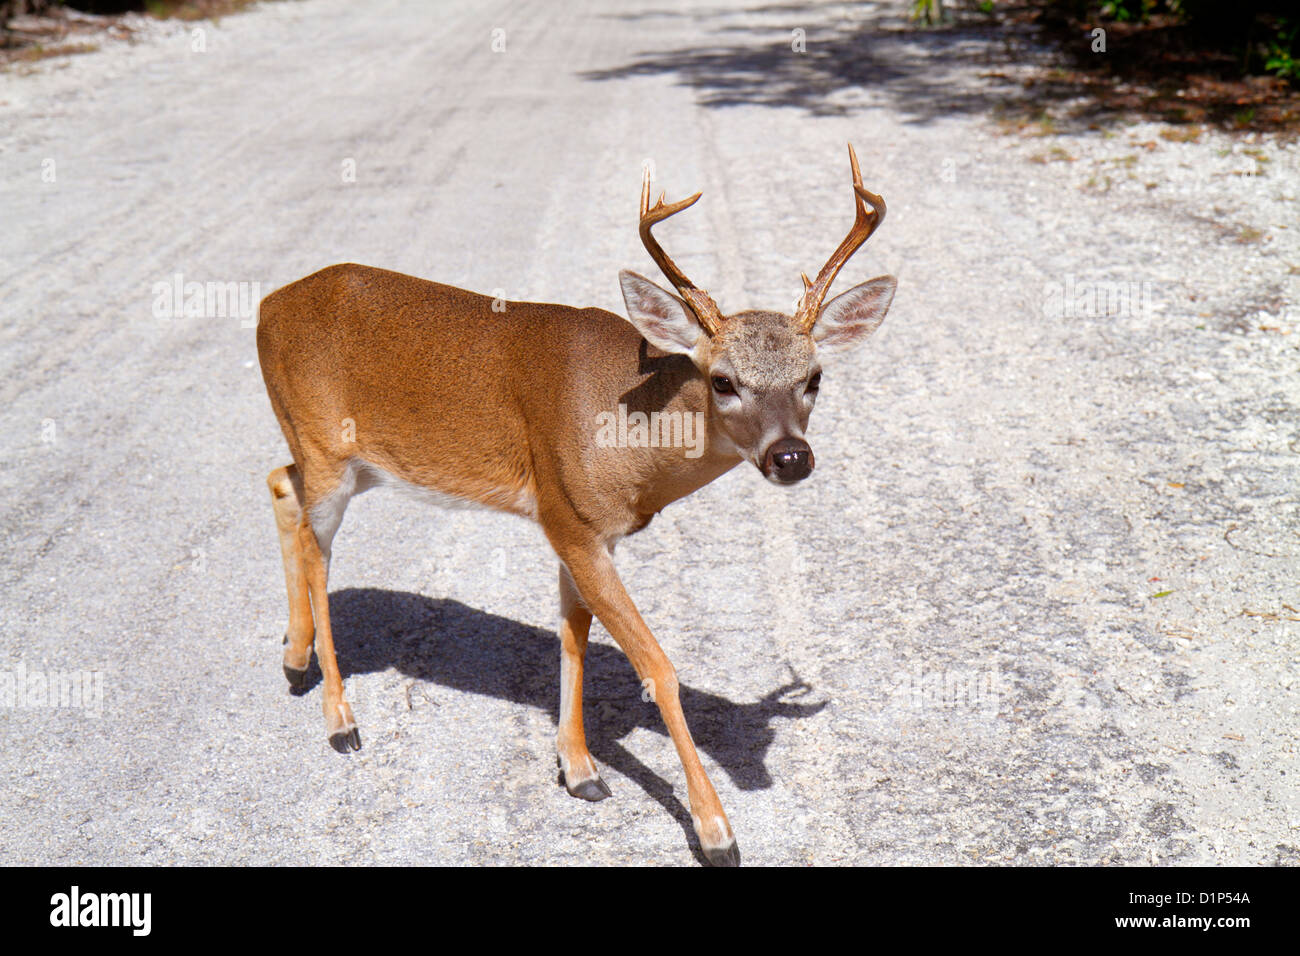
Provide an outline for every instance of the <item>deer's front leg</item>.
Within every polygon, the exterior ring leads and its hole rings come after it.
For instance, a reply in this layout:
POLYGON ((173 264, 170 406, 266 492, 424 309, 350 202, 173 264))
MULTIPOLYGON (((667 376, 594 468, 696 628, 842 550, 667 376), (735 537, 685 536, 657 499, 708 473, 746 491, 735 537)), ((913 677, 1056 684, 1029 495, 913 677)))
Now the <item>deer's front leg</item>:
POLYGON ((739 852, 725 812, 699 758, 680 706, 678 682, 674 668, 641 617, 618 576, 607 548, 596 540, 566 542, 563 537, 552 534, 552 539, 586 605, 602 622, 628 657, 636 672, 657 704, 682 762, 687 781, 689 803, 695 830, 706 858, 714 866, 734 866, 739 864, 739 852))
POLYGON ((592 615, 583 603, 566 566, 560 565, 559 580, 562 621, 560 631, 561 653, 561 695, 557 742, 557 759, 563 774, 566 788, 571 795, 591 801, 598 801, 613 795, 600 776, 586 746, 582 708, 583 667, 592 615))

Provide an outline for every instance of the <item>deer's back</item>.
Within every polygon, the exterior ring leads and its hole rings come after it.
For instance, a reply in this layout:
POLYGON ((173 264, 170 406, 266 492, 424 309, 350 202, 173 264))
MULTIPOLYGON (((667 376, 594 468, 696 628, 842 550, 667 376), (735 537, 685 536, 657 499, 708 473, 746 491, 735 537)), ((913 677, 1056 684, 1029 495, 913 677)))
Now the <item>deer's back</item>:
MULTIPOLYGON (((564 471, 581 458, 595 431, 594 418, 599 410, 616 408, 622 395, 646 382, 645 342, 631 325, 610 312, 541 303, 506 303, 504 311, 494 311, 492 297, 382 269, 347 264, 332 266, 275 291, 261 302, 257 339, 267 391, 298 464, 337 469, 357 457, 408 483, 528 513, 540 480, 564 481, 564 471)), ((670 391, 680 387, 679 375, 671 375, 670 391)))

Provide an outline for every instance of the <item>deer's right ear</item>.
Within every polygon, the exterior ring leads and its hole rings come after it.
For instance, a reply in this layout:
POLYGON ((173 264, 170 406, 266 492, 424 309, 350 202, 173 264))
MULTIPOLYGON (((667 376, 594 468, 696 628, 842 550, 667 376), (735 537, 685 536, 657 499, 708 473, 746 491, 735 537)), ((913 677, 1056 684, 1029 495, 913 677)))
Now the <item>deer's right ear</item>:
POLYGON ((705 335, 704 331, 683 301, 642 276, 625 269, 618 274, 630 321, 652 345, 667 353, 690 355, 695 352, 705 335))

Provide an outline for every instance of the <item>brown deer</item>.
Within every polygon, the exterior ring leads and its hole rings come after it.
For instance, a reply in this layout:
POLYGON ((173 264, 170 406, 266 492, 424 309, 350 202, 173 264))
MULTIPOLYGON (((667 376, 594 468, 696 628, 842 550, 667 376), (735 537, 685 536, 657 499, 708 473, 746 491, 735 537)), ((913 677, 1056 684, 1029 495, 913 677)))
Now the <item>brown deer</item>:
POLYGON ((884 220, 886 203, 865 188, 850 144, 856 218, 852 228, 813 282, 808 280, 793 317, 771 311, 746 311, 727 316, 679 270, 652 235, 652 227, 701 198, 651 206, 648 170, 642 184, 639 233, 645 247, 679 295, 626 270, 619 275, 630 321, 600 309, 511 301, 501 314, 490 297, 393 272, 352 264, 334 265, 277 290, 262 301, 256 339, 266 388, 294 461, 268 475, 290 602, 283 670, 293 688, 302 688, 314 644, 323 680, 322 700, 329 741, 343 753, 361 748, 359 734, 344 692, 331 631, 327 585, 331 545, 350 497, 380 484, 408 488, 441 503, 476 503, 537 521, 559 557, 561 676, 557 753, 567 791, 592 802, 611 796, 586 746, 582 714, 583 661, 593 614, 608 628, 657 704, 685 770, 692 819, 704 855, 714 866, 740 863, 733 831, 698 756, 680 706, 678 676, 620 581, 612 557, 617 541, 646 527, 655 514, 746 460, 774 483, 798 483, 814 469, 814 457, 804 435, 822 378, 819 356, 864 338, 882 323, 896 287, 893 276, 873 278, 821 304, 841 267, 884 220), (601 441, 597 422, 622 405, 658 423, 663 440, 601 441), (686 450, 675 429, 690 420, 703 425, 699 444, 686 450))

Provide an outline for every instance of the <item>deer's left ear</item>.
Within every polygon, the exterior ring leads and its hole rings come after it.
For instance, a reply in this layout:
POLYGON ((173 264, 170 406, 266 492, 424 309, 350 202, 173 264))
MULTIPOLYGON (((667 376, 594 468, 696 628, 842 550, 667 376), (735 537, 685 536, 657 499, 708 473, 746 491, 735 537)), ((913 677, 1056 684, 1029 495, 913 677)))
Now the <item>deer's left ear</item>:
POLYGON ((892 301, 898 281, 892 276, 880 276, 852 288, 833 299, 823 307, 812 330, 812 335, 820 351, 832 352, 845 348, 866 337, 876 330, 883 321, 892 301))

